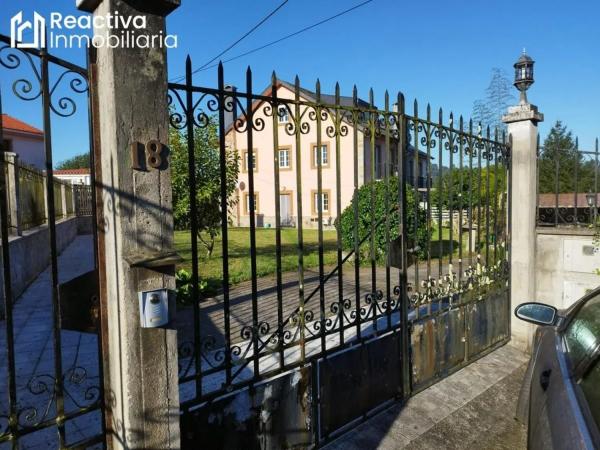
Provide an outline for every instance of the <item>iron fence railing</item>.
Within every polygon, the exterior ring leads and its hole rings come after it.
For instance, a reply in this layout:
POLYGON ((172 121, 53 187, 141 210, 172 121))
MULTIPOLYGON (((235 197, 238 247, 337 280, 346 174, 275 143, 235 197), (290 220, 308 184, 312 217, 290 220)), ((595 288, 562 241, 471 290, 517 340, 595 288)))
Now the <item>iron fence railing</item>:
POLYGON ((19 220, 21 229, 26 230, 46 223, 46 216, 45 195, 44 195, 46 175, 41 171, 20 163, 18 169, 19 179, 18 194, 17 194, 19 206, 19 220))
POLYGON ((73 187, 75 210, 75 212, 78 217, 85 216, 90 216, 93 214, 92 207, 92 187, 89 185, 74 185, 73 187))
MULTIPOLYGON (((0 195, 0 222, 3 278, 2 286, 5 320, 0 321, 0 349, 3 371, 0 381, 0 447, 27 448, 42 445, 53 448, 89 448, 104 447, 105 439, 101 353, 99 337, 88 334, 84 336, 75 332, 64 333, 61 329, 61 299, 59 295, 60 282, 58 266, 57 219, 74 211, 68 204, 68 193, 62 198, 61 191, 71 192, 71 186, 53 177, 53 142, 51 132, 61 119, 74 117, 80 98, 88 108, 88 70, 48 53, 45 49, 25 48, 12 48, 10 36, 0 35, 0 67, 2 80, 8 80, 0 88, 0 142, 3 142, 2 103, 9 95, 14 95, 13 101, 24 101, 40 107, 39 112, 44 134, 44 153, 47 183, 38 171, 20 166, 19 186, 25 194, 19 201, 25 214, 24 227, 33 226, 45 218, 48 226, 48 246, 39 250, 50 255, 49 276, 52 289, 48 289, 47 297, 40 294, 36 299, 36 308, 47 308, 50 313, 39 316, 30 330, 31 321, 21 320, 13 289, 13 272, 17 271, 13 253, 9 247, 9 230, 16 228, 14 223, 9 224, 9 205, 15 202, 15 189, 6 182, 12 177, 7 170, 5 147, 0 145, 0 190, 8 195, 0 195), (39 342, 27 341, 26 350, 18 336, 41 336, 39 342), (83 354, 84 347, 99 348, 97 359, 91 352, 83 354), (30 359, 36 351, 39 356, 39 365, 30 359), (80 420, 85 420, 85 426, 79 427, 80 420)), ((97 259, 94 255, 94 263, 97 269, 97 259)))
MULTIPOLYGON (((386 92, 384 108, 376 108, 372 90, 368 101, 360 100, 356 88, 351 97, 342 97, 336 85, 335 95, 323 96, 318 81, 313 91, 275 78, 262 93, 255 94, 250 69, 247 73, 245 92, 225 88, 223 68, 219 67, 217 89, 192 84, 191 63, 188 59, 185 84, 170 83, 171 123, 179 145, 185 145, 188 179, 191 286, 193 307, 179 326, 180 397, 184 411, 206 401, 394 330, 406 333, 402 345, 408 345, 408 324, 475 301, 496 290, 506 292, 508 251, 508 194, 509 142, 504 135, 440 112, 436 121, 427 105, 425 118, 421 117, 416 100, 411 113, 406 112, 403 94, 398 94, 395 107, 386 92), (200 156, 203 160, 218 159, 220 175, 220 246, 222 262, 218 292, 210 296, 202 295, 203 264, 196 238, 205 218, 199 215, 197 176, 200 156), (244 250, 251 276, 246 288, 232 287, 230 276, 240 245, 230 243, 233 222, 247 228, 244 250), (275 271, 272 278, 260 279, 258 233, 261 227, 274 229, 273 242, 275 271), (291 212, 295 218, 296 236, 293 245, 282 245, 283 218, 291 212), (325 265, 325 224, 333 224, 334 266, 325 265), (233 152, 239 159, 235 196, 231 193, 228 178, 233 152), (306 244, 308 227, 317 227, 317 242, 312 255, 306 244), (296 258, 297 273, 284 273, 282 260, 291 254, 296 258), (442 221, 442 210, 452 217, 458 214, 458 221, 442 221), (415 183, 408 179, 408 164, 412 174, 423 174, 415 183), (382 179, 377 181, 376 164, 385 169, 382 179), (233 196, 242 200, 235 206, 228 202, 233 196), (291 204, 281 198, 290 194, 291 204), (434 205, 440 217, 432 216, 434 205)), ((402 353, 408 358, 408 346, 402 353)))
POLYGON ((579 150, 578 139, 569 147, 542 147, 538 145, 537 184, 537 225, 546 227, 569 226, 590 226, 597 221, 600 204, 599 191, 600 187, 598 178, 600 166, 599 161, 600 153, 597 139, 596 138, 594 151, 579 150))

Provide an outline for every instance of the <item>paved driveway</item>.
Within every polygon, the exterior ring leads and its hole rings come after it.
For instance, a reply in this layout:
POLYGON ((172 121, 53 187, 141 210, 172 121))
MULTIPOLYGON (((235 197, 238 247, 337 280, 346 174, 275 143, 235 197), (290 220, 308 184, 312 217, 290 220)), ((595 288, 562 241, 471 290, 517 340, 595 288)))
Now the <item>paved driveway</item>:
POLYGON ((410 449, 429 450, 455 449, 484 450, 515 450, 526 449, 526 427, 514 419, 520 387, 526 368, 528 357, 517 349, 507 344, 411 398, 405 406, 396 405, 382 412, 325 447, 329 450, 410 449))

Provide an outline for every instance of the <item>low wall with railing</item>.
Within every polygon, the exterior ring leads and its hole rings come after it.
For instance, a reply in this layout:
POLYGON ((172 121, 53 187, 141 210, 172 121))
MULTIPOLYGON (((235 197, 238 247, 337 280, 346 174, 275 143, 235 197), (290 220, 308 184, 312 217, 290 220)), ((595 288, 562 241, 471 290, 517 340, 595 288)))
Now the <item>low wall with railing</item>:
MULTIPOLYGON (((10 236, 9 244, 13 298, 18 298, 35 278, 50 265, 50 241, 47 220, 48 214, 46 196, 47 174, 20 162, 17 155, 6 152, 4 168, 7 190, 7 216, 10 236)), ((70 183, 54 178, 54 204, 56 219, 56 246, 59 253, 71 243, 78 234, 92 234, 91 220, 91 186, 75 186, 70 183)), ((2 292, 0 292, 0 320, 4 315, 4 301, 2 292)), ((0 283, 3 283, 3 275, 0 271, 0 283)))
POLYGON ((517 299, 521 302, 534 300, 549 304, 561 309, 567 308, 585 294, 600 285, 600 277, 597 272, 600 268, 600 255, 595 238, 600 202, 600 152, 597 139, 593 151, 580 150, 574 141, 571 146, 538 148, 537 171, 537 201, 536 216, 537 228, 535 269, 536 286, 535 299, 517 299))
MULTIPOLYGON (((50 264, 50 244, 49 230, 47 225, 42 225, 38 227, 23 231, 22 235, 11 237, 9 241, 9 246, 11 266, 11 277, 13 298, 17 299, 25 290, 50 264)), ((57 252, 61 253, 75 238, 79 233, 79 222, 82 218, 70 217, 56 222, 56 240, 57 252)), ((0 319, 4 317, 4 301, 3 292, 0 291, 0 319)), ((3 271, 0 271, 0 283, 4 283, 3 271)))
MULTIPOLYGON (((11 235, 20 235, 25 231, 47 223, 48 211, 48 203, 46 197, 47 174, 40 170, 22 163, 16 154, 6 152, 4 166, 7 188, 8 219, 9 231, 11 235)), ((75 186, 68 182, 54 177, 52 182, 54 193, 53 203, 57 220, 63 219, 77 215, 91 215, 90 203, 91 191, 89 186, 75 186)))
POLYGON ((521 302, 534 300, 549 304, 561 309, 567 308, 589 291, 594 289, 600 285, 600 277, 596 272, 600 267, 600 254, 594 242, 594 229, 581 227, 577 228, 537 228, 536 283, 536 299, 520 299, 521 302))

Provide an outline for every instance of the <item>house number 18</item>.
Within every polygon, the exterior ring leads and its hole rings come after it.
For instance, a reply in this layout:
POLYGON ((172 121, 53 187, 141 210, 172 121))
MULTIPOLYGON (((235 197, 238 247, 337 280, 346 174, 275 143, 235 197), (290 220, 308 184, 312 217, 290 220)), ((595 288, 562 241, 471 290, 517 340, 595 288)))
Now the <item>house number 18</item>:
POLYGON ((132 143, 131 148, 132 168, 135 170, 147 170, 148 167, 160 170, 167 168, 167 147, 163 144, 156 140, 150 140, 145 145, 138 142, 132 143), (143 158, 140 158, 140 153, 144 154, 143 158))

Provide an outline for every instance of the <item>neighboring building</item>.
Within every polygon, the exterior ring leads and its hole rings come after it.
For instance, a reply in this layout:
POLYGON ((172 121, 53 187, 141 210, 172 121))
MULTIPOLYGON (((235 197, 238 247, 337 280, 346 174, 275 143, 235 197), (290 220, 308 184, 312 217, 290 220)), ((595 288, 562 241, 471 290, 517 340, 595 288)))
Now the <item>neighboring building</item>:
MULTIPOLYGON (((247 134, 245 130, 237 131, 233 126, 233 117, 229 116, 226 125, 226 142, 229 147, 236 149, 240 158, 240 172, 237 192, 238 202, 232 218, 233 223, 239 226, 249 226, 249 199, 248 172, 250 157, 254 162, 254 190, 256 198, 256 226, 275 227, 274 157, 273 140, 273 119, 265 114, 262 101, 255 101, 253 107, 254 120, 264 120, 264 129, 253 132, 253 148, 250 152, 247 147, 247 134)), ((281 225, 288 226, 297 226, 297 158, 296 137, 287 133, 285 128, 291 119, 286 108, 280 106, 278 117, 278 146, 280 185, 279 192, 281 225)), ((305 226, 318 226, 317 163, 318 159, 316 121, 308 119, 308 112, 305 120, 310 124, 310 132, 301 135, 301 157, 302 221, 305 226)), ((336 152, 335 139, 328 136, 327 128, 334 125, 330 115, 322 124, 321 142, 323 223, 325 227, 333 226, 337 214, 336 195, 336 152)), ((351 203, 354 190, 354 126, 347 120, 343 121, 348 130, 346 135, 340 137, 341 211, 351 203)), ((357 130, 358 138, 358 181, 359 187, 371 179, 371 155, 370 138, 365 134, 363 126, 359 125, 357 130)), ((426 188, 427 153, 419 152, 417 177, 414 177, 414 150, 410 146, 407 161, 408 180, 413 186, 416 182, 420 188, 426 188)), ((384 136, 377 136, 375 140, 375 179, 384 178, 387 159, 384 136)), ((278 79, 277 96, 282 99, 294 99, 294 85, 278 79)), ((392 174, 397 172, 397 140, 391 140, 392 174)), ((315 93, 301 88, 301 101, 316 102, 315 93)), ((352 97, 340 97, 340 104, 347 107, 353 104, 352 97)), ((330 95, 321 95, 322 102, 333 105, 336 99, 330 95)), ((270 85, 262 95, 267 96, 272 92, 270 85)), ((367 102, 359 100, 360 107, 369 107, 367 102)))
POLYGON ((2 114, 2 122, 4 145, 5 151, 13 152, 17 154, 20 160, 25 163, 41 170, 45 169, 44 132, 7 114, 2 114))
POLYGON ((53 171, 54 177, 62 180, 67 181, 74 185, 90 185, 91 181, 90 168, 81 168, 79 169, 57 169, 53 171))

